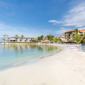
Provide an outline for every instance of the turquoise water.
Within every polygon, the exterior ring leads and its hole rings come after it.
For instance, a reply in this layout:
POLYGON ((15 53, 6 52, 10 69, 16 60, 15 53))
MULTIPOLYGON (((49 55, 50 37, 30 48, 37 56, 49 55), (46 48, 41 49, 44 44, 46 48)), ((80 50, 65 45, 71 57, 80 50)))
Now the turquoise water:
POLYGON ((50 54, 54 53, 54 52, 58 51, 58 48, 54 46, 49 46, 43 45, 45 46, 31 45, 0 45, 0 70, 3 69, 10 67, 11 67, 16 64, 20 62, 24 62, 25 60, 25 62, 33 59, 40 59, 40 57, 50 54))
POLYGON ((81 45, 81 49, 85 52, 85 45, 81 45))

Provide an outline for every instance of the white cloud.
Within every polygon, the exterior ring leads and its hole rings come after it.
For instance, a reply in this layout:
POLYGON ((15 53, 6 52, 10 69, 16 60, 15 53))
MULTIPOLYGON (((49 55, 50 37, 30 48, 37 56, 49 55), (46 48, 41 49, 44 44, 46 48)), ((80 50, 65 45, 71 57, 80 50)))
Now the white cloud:
POLYGON ((51 21, 56 21, 51 23, 55 24, 53 25, 59 24, 63 24, 65 26, 70 26, 81 27, 85 26, 85 3, 81 3, 83 4, 80 4, 74 7, 68 11, 67 15, 64 16, 62 20, 63 21, 50 20, 51 21), (59 23, 58 24, 58 22, 59 22, 59 23))
POLYGON ((85 26, 85 4, 79 4, 79 5, 70 10, 68 15, 64 16, 65 21, 64 19, 64 25, 66 26, 70 26, 81 27, 85 26))
POLYGON ((53 25, 59 24, 64 22, 61 21, 51 20, 47 21, 53 23, 53 25))
POLYGON ((56 33, 57 34, 59 35, 60 33, 60 35, 65 33, 65 32, 69 30, 69 29, 64 28, 60 28, 60 30, 57 30, 56 33))
POLYGON ((81 30, 83 30, 81 29, 85 30, 85 27, 81 27, 77 29, 81 30))
POLYGON ((41 35, 45 35, 54 33, 56 31, 50 30, 43 29, 39 30, 35 28, 35 29, 31 27, 26 27, 28 28, 24 27, 16 26, 12 26, 2 22, 0 22, 0 39, 4 34, 8 34, 10 36, 15 36, 17 33, 20 37, 22 34, 26 37, 37 37, 41 35))
MULTIPOLYGON (((36 30, 32 30, 32 27, 31 29, 22 27, 14 26, 10 26, 4 23, 0 22, 0 36, 1 38, 4 34, 8 34, 10 36, 15 36, 17 33, 20 37, 23 33, 24 36, 30 37, 33 37, 36 30), (30 30, 30 31, 29 32, 29 30, 30 30)), ((37 34, 39 33, 35 34, 35 36, 39 35, 37 34)))

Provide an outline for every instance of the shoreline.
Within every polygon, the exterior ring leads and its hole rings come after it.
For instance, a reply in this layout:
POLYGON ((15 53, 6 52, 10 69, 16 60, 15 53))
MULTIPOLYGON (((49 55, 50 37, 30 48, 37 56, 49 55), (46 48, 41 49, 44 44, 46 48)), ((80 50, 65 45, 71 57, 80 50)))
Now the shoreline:
POLYGON ((34 63, 27 65, 17 67, 6 70, 7 71, 0 72, 0 85, 28 85, 85 85, 85 60, 84 53, 82 52, 77 51, 79 50, 75 47, 80 45, 67 45, 53 44, 51 45, 59 46, 63 47, 63 50, 56 54, 49 56, 51 57, 46 57, 35 63, 34 63), (81 53, 82 53, 84 54, 82 55, 81 53))

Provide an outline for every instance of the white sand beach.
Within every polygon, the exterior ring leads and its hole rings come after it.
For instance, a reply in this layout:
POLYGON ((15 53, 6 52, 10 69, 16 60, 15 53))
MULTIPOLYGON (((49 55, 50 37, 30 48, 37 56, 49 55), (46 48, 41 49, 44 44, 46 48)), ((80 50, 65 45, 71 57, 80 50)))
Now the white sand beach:
POLYGON ((76 49, 76 46, 78 45, 64 45, 54 44, 54 45, 63 47, 63 50, 58 53, 55 54, 51 56, 44 58, 37 62, 36 63, 28 64, 21 66, 16 67, 5 70, 1 72, 0 73, 0 85, 85 85, 85 53, 83 51, 76 49))

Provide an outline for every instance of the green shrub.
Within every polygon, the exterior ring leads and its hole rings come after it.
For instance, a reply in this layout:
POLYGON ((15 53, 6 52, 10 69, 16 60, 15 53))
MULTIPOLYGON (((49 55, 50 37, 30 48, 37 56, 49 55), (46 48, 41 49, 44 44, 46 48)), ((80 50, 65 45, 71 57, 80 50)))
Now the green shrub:
POLYGON ((61 41, 64 43, 65 43, 65 41, 61 41))

